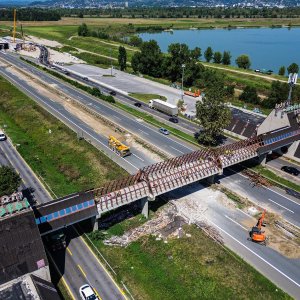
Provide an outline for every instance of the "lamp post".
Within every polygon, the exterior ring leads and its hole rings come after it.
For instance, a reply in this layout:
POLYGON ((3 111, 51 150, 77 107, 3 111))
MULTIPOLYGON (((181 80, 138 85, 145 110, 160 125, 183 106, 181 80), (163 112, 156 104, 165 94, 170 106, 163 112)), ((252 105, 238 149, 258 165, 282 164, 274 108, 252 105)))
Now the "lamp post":
POLYGON ((185 64, 182 64, 182 92, 181 99, 183 100, 184 93, 183 89, 183 85, 184 73, 185 64))
POLYGON ((296 73, 291 73, 289 74, 288 83, 290 87, 289 92, 289 93, 287 101, 287 105, 288 107, 291 103, 292 97, 292 90, 295 85, 297 82, 298 74, 296 73))

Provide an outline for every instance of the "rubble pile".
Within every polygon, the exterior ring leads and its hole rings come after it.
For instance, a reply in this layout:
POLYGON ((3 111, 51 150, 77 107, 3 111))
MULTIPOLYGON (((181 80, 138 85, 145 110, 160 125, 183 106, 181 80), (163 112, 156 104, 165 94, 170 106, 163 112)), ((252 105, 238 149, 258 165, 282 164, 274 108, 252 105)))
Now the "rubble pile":
POLYGON ((255 173, 249 170, 243 170, 242 173, 243 174, 249 178, 252 182, 254 186, 263 186, 270 187, 271 185, 269 181, 265 178, 257 173, 255 173))

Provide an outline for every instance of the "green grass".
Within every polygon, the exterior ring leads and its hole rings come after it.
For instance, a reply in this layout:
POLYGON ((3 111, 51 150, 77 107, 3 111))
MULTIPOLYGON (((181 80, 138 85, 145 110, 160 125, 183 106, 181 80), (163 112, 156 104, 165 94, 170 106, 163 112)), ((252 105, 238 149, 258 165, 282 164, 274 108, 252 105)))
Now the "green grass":
POLYGON ((130 95, 130 96, 146 103, 149 103, 150 100, 155 99, 160 99, 165 101, 168 99, 164 96, 163 96, 156 94, 146 94, 136 93, 132 93, 128 95, 130 95))
POLYGON ((269 115, 272 110, 273 109, 264 108, 259 105, 255 105, 250 103, 246 103, 242 101, 237 99, 233 99, 232 101, 231 99, 231 104, 238 107, 245 108, 251 111, 255 108, 259 108, 263 114, 268 115, 269 115))
POLYGON ((89 64, 104 68, 107 68, 111 66, 111 64, 114 66, 118 66, 118 65, 117 61, 113 60, 111 60, 108 58, 86 52, 79 52, 81 53, 76 53, 75 56, 85 61, 89 64))
POLYGON ((264 167, 259 165, 259 166, 252 167, 251 169, 257 172, 261 175, 269 179, 274 182, 280 186, 284 186, 292 189, 298 192, 300 192, 300 185, 290 181, 286 179, 279 176, 272 171, 264 167))
POLYGON ((90 188, 102 186, 105 182, 122 177, 126 172, 95 148, 84 140, 78 141, 76 134, 17 89, 11 84, 0 76, 0 126, 7 125, 5 129, 8 135, 12 140, 14 144, 19 144, 18 150, 34 171, 36 174, 40 175, 51 188, 57 196, 61 196, 90 188))
MULTIPOLYGON (((145 300, 152 299, 264 299, 292 299, 244 261, 229 250, 221 246, 208 237, 199 229, 194 226, 185 226, 184 231, 192 236, 179 239, 169 239, 167 243, 155 240, 152 236, 144 237, 125 248, 105 246, 102 241, 92 238, 95 245, 103 254, 118 274, 118 279, 128 286, 135 299, 141 299, 145 300)), ((121 222, 118 232, 125 231, 121 222)))

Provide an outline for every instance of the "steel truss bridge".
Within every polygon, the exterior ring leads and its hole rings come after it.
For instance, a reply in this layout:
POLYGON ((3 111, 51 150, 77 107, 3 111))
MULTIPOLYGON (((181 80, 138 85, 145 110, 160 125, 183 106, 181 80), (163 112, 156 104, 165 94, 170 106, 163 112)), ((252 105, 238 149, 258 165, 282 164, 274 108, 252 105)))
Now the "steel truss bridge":
POLYGON ((224 168, 237 164, 255 157, 264 157, 269 152, 291 144, 300 139, 300 130, 298 126, 295 128, 289 128, 262 135, 242 141, 237 142, 214 149, 203 149, 148 166, 139 170, 137 174, 128 176, 120 180, 109 182, 103 187, 68 196, 34 207, 36 222, 42 235, 58 229, 78 222, 82 220, 98 216, 122 206, 144 198, 152 200, 157 196, 192 183, 218 174, 222 174, 224 168))

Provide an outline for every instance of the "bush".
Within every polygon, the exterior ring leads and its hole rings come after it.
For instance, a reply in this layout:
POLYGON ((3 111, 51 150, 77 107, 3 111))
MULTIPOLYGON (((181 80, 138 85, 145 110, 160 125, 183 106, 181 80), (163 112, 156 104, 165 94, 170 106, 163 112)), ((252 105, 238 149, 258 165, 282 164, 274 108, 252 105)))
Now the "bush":
POLYGON ((255 87, 247 86, 246 86, 243 92, 239 97, 239 99, 244 101, 245 102, 254 104, 258 104, 260 103, 260 99, 257 94, 257 91, 255 87))

